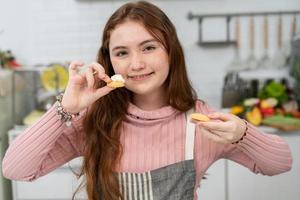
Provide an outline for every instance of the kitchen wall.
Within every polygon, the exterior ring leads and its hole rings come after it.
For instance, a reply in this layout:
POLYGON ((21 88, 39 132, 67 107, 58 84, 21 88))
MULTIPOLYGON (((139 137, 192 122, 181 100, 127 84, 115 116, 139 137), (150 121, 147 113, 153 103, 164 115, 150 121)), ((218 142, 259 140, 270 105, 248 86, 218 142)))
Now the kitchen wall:
MULTIPOLYGON (((106 21, 115 9, 126 1, 88 1, 66 0, 26 0, 22 1, 14 0, 0 0, 0 49, 11 49, 19 61, 28 66, 39 64, 47 64, 53 62, 63 62, 78 59, 88 62, 95 60, 95 56, 99 47, 102 29, 106 21)), ((201 14, 208 13, 216 13, 252 11, 271 11, 300 10, 300 0, 294 0, 184 0, 159 0, 154 2, 165 11, 174 23, 177 28, 178 34, 184 48, 187 62, 188 70, 194 85, 198 92, 200 98, 208 102, 215 107, 220 107, 223 78, 225 74, 226 68, 234 56, 234 50, 233 46, 218 48, 202 48, 197 46, 198 34, 197 20, 189 21, 186 14, 190 11, 201 14)), ((247 45, 247 19, 243 18, 241 26, 242 48, 241 54, 242 58, 246 58, 249 52, 247 45)), ((260 24, 256 32, 257 36, 255 53, 258 58, 262 53, 262 44, 260 35, 261 29, 261 18, 257 18, 256 23, 260 24)), ((271 56, 275 49, 275 36, 272 32, 275 28, 275 17, 270 23, 270 36, 271 56)), ((288 44, 291 17, 284 17, 284 41, 288 44)), ((208 32, 213 33, 221 31, 212 27, 208 32)))

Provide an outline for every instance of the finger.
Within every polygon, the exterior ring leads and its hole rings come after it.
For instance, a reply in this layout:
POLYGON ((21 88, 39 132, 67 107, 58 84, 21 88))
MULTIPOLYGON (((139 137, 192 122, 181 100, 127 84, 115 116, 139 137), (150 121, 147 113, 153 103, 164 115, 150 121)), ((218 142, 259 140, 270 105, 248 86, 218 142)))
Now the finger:
POLYGON ((101 75, 99 72, 98 76, 99 78, 107 83, 108 83, 112 82, 111 78, 106 74, 105 73, 101 73, 101 75))
POLYGON ((111 82, 112 81, 109 76, 105 73, 105 69, 98 63, 94 62, 95 63, 91 63, 90 66, 95 70, 94 74, 97 74, 95 73, 96 71, 98 75, 96 76, 107 83, 111 82))
POLYGON ((219 119, 223 121, 228 121, 232 119, 232 118, 231 114, 218 112, 216 112, 208 114, 208 117, 212 119, 219 119))
POLYGON ((207 129, 209 129, 215 131, 222 131, 226 132, 225 131, 230 129, 230 127, 228 123, 220 121, 210 121, 206 122, 199 122, 196 124, 207 129))
POLYGON ((95 93, 95 98, 97 99, 101 98, 101 97, 106 95, 113 90, 117 88, 107 87, 109 86, 104 86, 104 87, 97 89, 95 93))
POLYGON ((215 131, 209 130, 212 134, 217 135, 222 138, 223 138, 223 140, 227 141, 231 141, 233 138, 233 134, 228 132, 220 131, 215 131))
POLYGON ((207 129, 205 128, 200 128, 200 132, 206 137, 209 139, 219 143, 226 143, 226 141, 221 137, 213 133, 207 129))
POLYGON ((79 67, 84 65, 85 64, 81 61, 73 61, 69 66, 69 76, 73 76, 77 74, 77 71, 79 67))
POLYGON ((235 139, 235 137, 233 133, 229 131, 221 131, 208 129, 204 128, 205 129, 212 133, 213 134, 218 136, 218 137, 222 138, 223 141, 227 143, 232 143, 235 139))
POLYGON ((92 67, 95 71, 103 73, 105 73, 105 69, 98 63, 94 62, 90 64, 89 63, 89 67, 92 67))
POLYGON ((93 72, 92 68, 88 68, 86 72, 86 77, 88 89, 89 87, 90 89, 94 87, 95 80, 94 79, 93 72))

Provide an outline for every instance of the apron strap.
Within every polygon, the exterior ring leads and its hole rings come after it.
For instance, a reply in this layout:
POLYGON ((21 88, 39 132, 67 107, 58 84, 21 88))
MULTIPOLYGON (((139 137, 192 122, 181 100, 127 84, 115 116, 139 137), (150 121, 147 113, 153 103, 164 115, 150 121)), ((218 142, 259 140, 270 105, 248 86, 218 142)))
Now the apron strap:
POLYGON ((192 108, 186 112, 186 121, 187 119, 186 126, 186 135, 185 152, 185 160, 192 160, 194 157, 194 145, 195 129, 196 125, 194 123, 190 122, 191 118, 190 116, 194 111, 194 109, 192 108))

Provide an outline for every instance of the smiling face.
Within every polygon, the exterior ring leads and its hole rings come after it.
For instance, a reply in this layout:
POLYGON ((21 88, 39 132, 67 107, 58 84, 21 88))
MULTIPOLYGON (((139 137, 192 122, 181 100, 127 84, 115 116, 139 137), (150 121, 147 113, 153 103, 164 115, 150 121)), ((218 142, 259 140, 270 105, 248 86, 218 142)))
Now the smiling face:
POLYGON ((112 32, 110 37, 109 46, 110 57, 112 65, 116 74, 121 74, 126 80, 126 88, 133 92, 136 96, 137 95, 165 94, 164 83, 168 76, 169 70, 169 61, 167 52, 163 45, 150 34, 141 23, 130 21, 126 21, 123 23, 118 25, 112 32))

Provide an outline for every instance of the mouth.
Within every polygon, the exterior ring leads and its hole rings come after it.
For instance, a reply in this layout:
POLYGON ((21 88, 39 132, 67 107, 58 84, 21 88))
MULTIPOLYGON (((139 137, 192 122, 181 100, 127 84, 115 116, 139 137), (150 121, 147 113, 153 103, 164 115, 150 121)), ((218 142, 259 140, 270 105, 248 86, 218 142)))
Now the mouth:
POLYGON ((155 73, 153 72, 149 73, 136 75, 128 75, 128 79, 131 79, 136 81, 143 80, 148 78, 153 74, 155 73))

